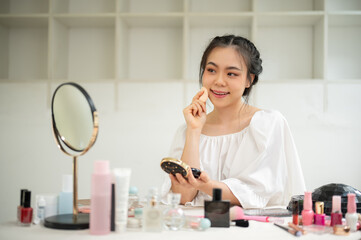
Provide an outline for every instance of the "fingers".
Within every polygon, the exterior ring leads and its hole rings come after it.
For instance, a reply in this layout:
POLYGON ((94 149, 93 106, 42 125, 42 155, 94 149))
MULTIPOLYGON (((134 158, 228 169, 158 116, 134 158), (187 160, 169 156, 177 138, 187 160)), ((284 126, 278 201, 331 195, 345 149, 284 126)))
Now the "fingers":
POLYGON ((204 182, 207 183, 210 179, 208 175, 205 171, 202 171, 200 175, 199 179, 204 182))
POLYGON ((200 97, 203 95, 204 91, 205 90, 201 90, 198 92, 197 93, 193 98, 192 101, 193 102, 200 99, 200 97))
POLYGON ((192 112, 193 116, 197 116, 196 115, 200 116, 202 112, 206 113, 206 107, 205 103, 199 100, 194 101, 191 105, 190 105, 192 109, 192 112))

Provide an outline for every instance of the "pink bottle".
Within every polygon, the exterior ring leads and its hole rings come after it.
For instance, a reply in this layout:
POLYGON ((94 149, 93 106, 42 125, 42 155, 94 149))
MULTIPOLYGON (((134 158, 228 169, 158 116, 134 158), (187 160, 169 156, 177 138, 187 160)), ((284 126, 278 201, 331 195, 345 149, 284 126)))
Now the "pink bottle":
POLYGON ((333 226, 338 225, 342 225, 342 220, 341 203, 341 196, 334 195, 332 199, 332 205, 331 220, 331 224, 329 225, 333 226))
POLYGON ((90 233, 94 235, 102 235, 110 233, 110 224, 111 202, 111 174, 109 168, 109 161, 95 161, 94 164, 94 171, 92 175, 91 190, 91 202, 90 225, 90 233))
POLYGON ((305 192, 304 197, 303 209, 302 214, 302 221, 304 226, 311 225, 312 225, 314 217, 314 213, 312 209, 312 192, 305 192))
POLYGON ((358 220, 357 209, 355 199, 356 194, 350 193, 348 194, 347 195, 348 199, 347 206, 347 212, 345 216, 346 220, 346 224, 350 227, 350 231, 353 232, 357 231, 357 224, 358 220))

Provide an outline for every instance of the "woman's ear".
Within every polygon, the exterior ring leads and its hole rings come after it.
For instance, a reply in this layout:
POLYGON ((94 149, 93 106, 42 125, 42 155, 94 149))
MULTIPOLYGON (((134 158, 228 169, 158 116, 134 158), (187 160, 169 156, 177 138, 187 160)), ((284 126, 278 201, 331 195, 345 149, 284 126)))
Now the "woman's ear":
POLYGON ((250 74, 250 79, 247 79, 251 81, 247 81, 246 89, 247 88, 249 88, 252 84, 255 77, 255 74, 250 74))

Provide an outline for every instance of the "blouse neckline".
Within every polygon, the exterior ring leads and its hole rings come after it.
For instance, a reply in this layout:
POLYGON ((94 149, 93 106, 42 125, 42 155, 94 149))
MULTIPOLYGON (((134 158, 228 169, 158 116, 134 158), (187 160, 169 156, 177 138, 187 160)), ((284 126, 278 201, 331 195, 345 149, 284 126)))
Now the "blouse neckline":
POLYGON ((256 111, 252 117, 250 122, 249 125, 248 125, 240 131, 238 132, 226 134, 221 135, 211 136, 203 134, 200 135, 200 136, 208 138, 217 138, 228 137, 242 134, 248 129, 258 112, 262 112, 265 111, 261 109, 261 110, 256 111))

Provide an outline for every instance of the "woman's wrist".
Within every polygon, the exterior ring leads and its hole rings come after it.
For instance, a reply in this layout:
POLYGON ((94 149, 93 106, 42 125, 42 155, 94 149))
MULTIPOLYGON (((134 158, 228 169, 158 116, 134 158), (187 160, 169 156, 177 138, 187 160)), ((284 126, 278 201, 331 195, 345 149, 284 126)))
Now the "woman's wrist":
POLYGON ((203 128, 194 128, 187 126, 186 130, 186 134, 189 136, 199 137, 201 133, 202 129, 203 128))

